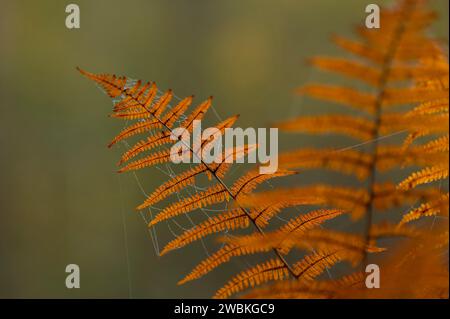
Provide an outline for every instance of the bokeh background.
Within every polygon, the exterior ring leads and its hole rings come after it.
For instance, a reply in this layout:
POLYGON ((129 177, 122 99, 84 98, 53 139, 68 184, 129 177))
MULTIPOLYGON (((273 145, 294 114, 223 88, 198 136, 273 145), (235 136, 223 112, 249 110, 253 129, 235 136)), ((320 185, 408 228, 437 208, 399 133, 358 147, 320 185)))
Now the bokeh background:
MULTIPOLYGON (((301 114, 309 102, 292 94, 292 89, 301 84, 326 79, 324 75, 303 63, 307 57, 316 54, 342 54, 329 40, 331 33, 350 34, 353 26, 365 18, 364 7, 371 2, 363 0, 198 0, 194 1, 180 0, 75 0, 81 10, 81 29, 68 31, 65 26, 65 8, 69 1, 0 0, 0 297, 9 298, 156 298, 207 297, 227 279, 227 271, 216 271, 199 281, 180 287, 175 283, 206 255, 200 244, 158 258, 145 224, 134 208, 143 198, 133 177, 114 173, 120 150, 107 150, 106 145, 122 124, 106 118, 111 106, 110 100, 74 69, 76 65, 94 72, 115 73, 157 82, 162 89, 173 88, 178 96, 195 95, 200 99, 214 94, 216 110, 223 116, 240 113, 239 126, 266 127, 270 122, 301 114), (65 266, 72 262, 81 267, 81 289, 68 290, 65 286, 65 266)), ((441 16, 429 32, 448 42, 448 0, 432 0, 431 4, 441 16)), ((311 142, 306 139, 293 136, 282 139, 281 149, 291 149, 311 142)), ((148 190, 160 184, 162 176, 155 173, 142 179, 143 186, 148 190)), ((165 225, 157 229, 160 246, 173 237, 165 225)), ((377 4, 387 4, 392 1, 381 1, 377 4)))

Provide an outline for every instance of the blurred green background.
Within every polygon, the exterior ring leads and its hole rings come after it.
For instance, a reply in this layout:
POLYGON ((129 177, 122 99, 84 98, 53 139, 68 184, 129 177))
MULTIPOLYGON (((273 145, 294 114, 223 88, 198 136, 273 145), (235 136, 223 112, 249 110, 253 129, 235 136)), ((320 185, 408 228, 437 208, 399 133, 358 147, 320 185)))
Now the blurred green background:
MULTIPOLYGON (((161 1, 76 0, 81 10, 81 29, 68 30, 65 26, 65 7, 70 1, 0 0, 0 128, 0 297, 38 298, 45 297, 133 298, 208 297, 222 284, 229 274, 225 271, 216 271, 199 281, 179 287, 175 283, 206 255, 199 243, 160 258, 156 254, 145 224, 134 208, 143 198, 132 175, 117 175, 115 165, 121 150, 107 150, 106 145, 123 124, 107 118, 111 105, 109 98, 75 71, 75 65, 94 72, 115 73, 157 82, 162 89, 173 88, 179 97, 195 94, 198 100, 214 94, 216 110, 224 117, 240 112, 239 126, 266 127, 271 121, 301 114, 306 102, 292 94, 292 89, 303 83, 324 79, 323 75, 304 64, 306 57, 316 54, 343 54, 328 41, 331 33, 350 34, 352 27, 365 19, 364 7, 371 1, 359 0, 231 0, 161 1), (65 266, 72 262, 81 267, 81 289, 68 290, 65 286, 65 266)), ((448 0, 433 0, 432 4, 441 16, 430 32, 439 38, 448 39, 448 0)), ((281 148, 288 149, 306 144, 308 140, 293 136, 285 139, 281 148)), ((155 173, 141 180, 147 191, 161 183, 161 175, 155 173)), ((173 237, 165 225, 157 228, 160 246, 173 237)), ((383 5, 391 1, 376 1, 383 5)))

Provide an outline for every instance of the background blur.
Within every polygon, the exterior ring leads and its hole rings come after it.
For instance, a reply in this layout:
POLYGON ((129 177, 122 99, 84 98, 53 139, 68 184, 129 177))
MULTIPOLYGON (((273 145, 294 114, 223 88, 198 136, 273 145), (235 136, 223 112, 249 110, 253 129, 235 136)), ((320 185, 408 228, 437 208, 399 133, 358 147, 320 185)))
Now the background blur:
MULTIPOLYGON (((238 124, 243 127, 265 127, 272 121, 302 114, 306 101, 292 95, 292 89, 305 82, 323 80, 325 75, 306 66, 304 59, 314 54, 343 55, 329 40, 331 33, 350 34, 352 26, 365 20, 364 8, 371 1, 359 0, 233 0, 213 1, 75 0, 81 10, 81 29, 68 30, 65 26, 65 8, 69 1, 0 0, 0 293, 0 297, 43 297, 146 298, 209 297, 225 280, 229 273, 217 271, 196 282, 179 287, 175 283, 206 255, 200 243, 160 258, 156 253, 145 224, 133 208, 144 199, 132 175, 117 175, 114 170, 121 149, 109 150, 105 146, 123 124, 107 118, 112 103, 91 83, 75 71, 75 65, 93 72, 115 73, 157 82, 161 89, 172 88, 178 96, 196 95, 198 101, 214 94, 216 110, 224 117, 237 113, 241 114, 238 124), (72 262, 81 267, 81 289, 68 290, 65 286, 65 266, 72 262)), ((433 0, 432 4, 441 15, 431 31, 436 37, 448 39, 448 0, 433 0)), ((282 150, 305 145, 311 141, 292 136, 283 138, 282 150)), ((163 224, 157 230, 160 246, 174 237, 163 224)), ((150 190, 161 183, 161 174, 141 180, 145 189, 150 190)), ((383 5, 391 1, 376 1, 383 5)))

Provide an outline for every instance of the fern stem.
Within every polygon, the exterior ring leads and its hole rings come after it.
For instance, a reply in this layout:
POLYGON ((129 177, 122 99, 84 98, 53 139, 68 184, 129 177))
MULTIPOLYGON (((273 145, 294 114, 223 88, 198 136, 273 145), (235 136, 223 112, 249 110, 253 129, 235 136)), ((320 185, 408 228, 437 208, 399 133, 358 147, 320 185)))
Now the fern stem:
MULTIPOLYGON (((215 170, 211 169, 203 160, 203 159, 196 154, 190 145, 187 144, 181 140, 183 144, 189 148, 193 155, 197 157, 201 162, 222 186, 233 199, 237 203, 236 197, 230 189, 224 182, 216 173, 215 170)), ((125 95, 133 100, 147 112, 152 116, 165 128, 172 134, 173 132, 171 128, 164 123, 160 118, 149 111, 146 107, 131 94, 125 91, 125 95)), ((285 266, 288 271, 294 278, 298 278, 294 270, 288 262, 279 251, 275 248, 273 248, 273 251, 277 257, 285 266)), ((259 233, 264 236, 264 232, 261 227, 257 225, 256 220, 252 218, 250 212, 245 208, 238 204, 239 208, 243 211, 250 220, 259 233)), ((110 84, 115 86, 113 83, 110 84)))
MULTIPOLYGON (((366 210, 365 240, 366 246, 370 243, 371 237, 370 233, 373 222, 373 218, 375 191, 375 187, 377 170, 376 166, 378 159, 378 154, 381 120, 383 103, 393 61, 408 20, 410 15, 414 8, 414 3, 407 0, 403 12, 403 17, 399 17, 400 22, 396 29, 390 42, 382 65, 382 69, 378 87, 375 105, 375 117, 374 119, 375 129, 373 137, 373 153, 371 164, 369 169, 370 173, 368 180, 369 194, 369 199, 367 203, 366 210)), ((362 266, 364 272, 368 261, 368 255, 366 249, 364 251, 362 266)))

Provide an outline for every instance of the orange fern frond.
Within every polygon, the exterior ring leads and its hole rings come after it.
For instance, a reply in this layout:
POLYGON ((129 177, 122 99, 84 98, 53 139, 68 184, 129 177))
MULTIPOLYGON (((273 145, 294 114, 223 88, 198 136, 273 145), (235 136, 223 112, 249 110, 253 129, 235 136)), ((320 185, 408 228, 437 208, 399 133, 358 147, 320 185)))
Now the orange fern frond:
MULTIPOLYGON (((358 272, 333 281, 318 277, 327 269, 342 261, 364 269, 370 260, 370 254, 388 250, 377 246, 380 239, 391 237, 396 240, 384 241, 391 255, 395 258, 394 245, 412 242, 412 248, 395 261, 395 267, 387 266, 389 282, 395 282, 395 276, 401 277, 400 283, 416 281, 399 274, 395 269, 417 264, 432 270, 435 279, 418 271, 412 272, 429 280, 433 297, 445 295, 443 279, 449 270, 437 265, 436 258, 448 245, 448 224, 437 220, 432 232, 404 225, 425 216, 448 216, 448 194, 434 183, 448 177, 449 144, 448 105, 449 75, 448 58, 439 44, 427 34, 426 28, 435 17, 435 13, 427 9, 423 0, 399 0, 397 5, 381 11, 382 29, 356 28, 359 39, 351 40, 336 36, 334 40, 338 46, 358 57, 339 58, 317 57, 309 61, 314 67, 359 81, 362 85, 306 84, 296 92, 326 102, 354 108, 358 113, 337 113, 302 117, 281 122, 277 126, 286 131, 314 134, 340 134, 360 140, 357 144, 338 149, 330 148, 322 149, 310 148, 290 151, 279 156, 279 170, 272 174, 261 174, 258 167, 236 177, 227 174, 235 161, 255 150, 256 145, 248 145, 219 152, 228 158, 212 163, 201 162, 194 166, 174 173, 137 206, 139 210, 158 204, 160 212, 149 223, 149 227, 209 206, 227 204, 212 216, 198 216, 202 220, 167 243, 161 254, 186 246, 208 236, 225 233, 221 248, 199 263, 179 284, 200 278, 235 257, 259 253, 264 261, 232 277, 214 297, 225 298, 263 284, 245 296, 272 298, 285 297, 331 298, 376 296, 378 292, 368 291, 364 285, 364 274, 358 272), (357 177, 360 181, 350 180, 352 186, 345 186, 347 178, 340 178, 339 183, 302 185, 252 193, 258 186, 272 178, 292 175, 301 170, 325 169, 357 177), (362 234, 321 228, 353 221, 348 218, 337 218, 346 213, 354 219, 365 217, 362 234), (418 206, 402 216, 399 225, 391 223, 395 217, 386 217, 390 222, 377 220, 383 216, 374 216, 379 211, 410 205, 418 206), (419 166, 418 171, 398 182, 399 171, 406 166, 419 166), (189 192, 197 181, 209 183, 199 191, 189 192), (291 266, 291 256, 306 253, 306 257, 291 266), (293 214, 289 222, 277 215, 283 213, 293 214), (403 142, 392 137, 401 134, 407 136, 403 142)), ((176 124, 192 133, 194 121, 201 120, 212 105, 212 96, 194 107, 193 95, 179 100, 171 90, 160 91, 154 83, 106 74, 95 74, 78 69, 81 73, 98 84, 113 100, 112 117, 136 121, 127 125, 111 142, 109 146, 133 137, 137 140, 123 145, 127 147, 121 157, 119 173, 169 162, 173 155, 197 156, 211 150, 216 133, 202 141, 199 146, 172 153, 171 147, 181 139, 172 139, 176 124)), ((234 125, 237 115, 216 124, 218 135, 234 125)), ((426 296, 428 292, 415 293, 411 296, 426 296)), ((390 293, 399 287, 388 284, 390 293)), ((300 182, 312 180, 307 177, 300 182)))

